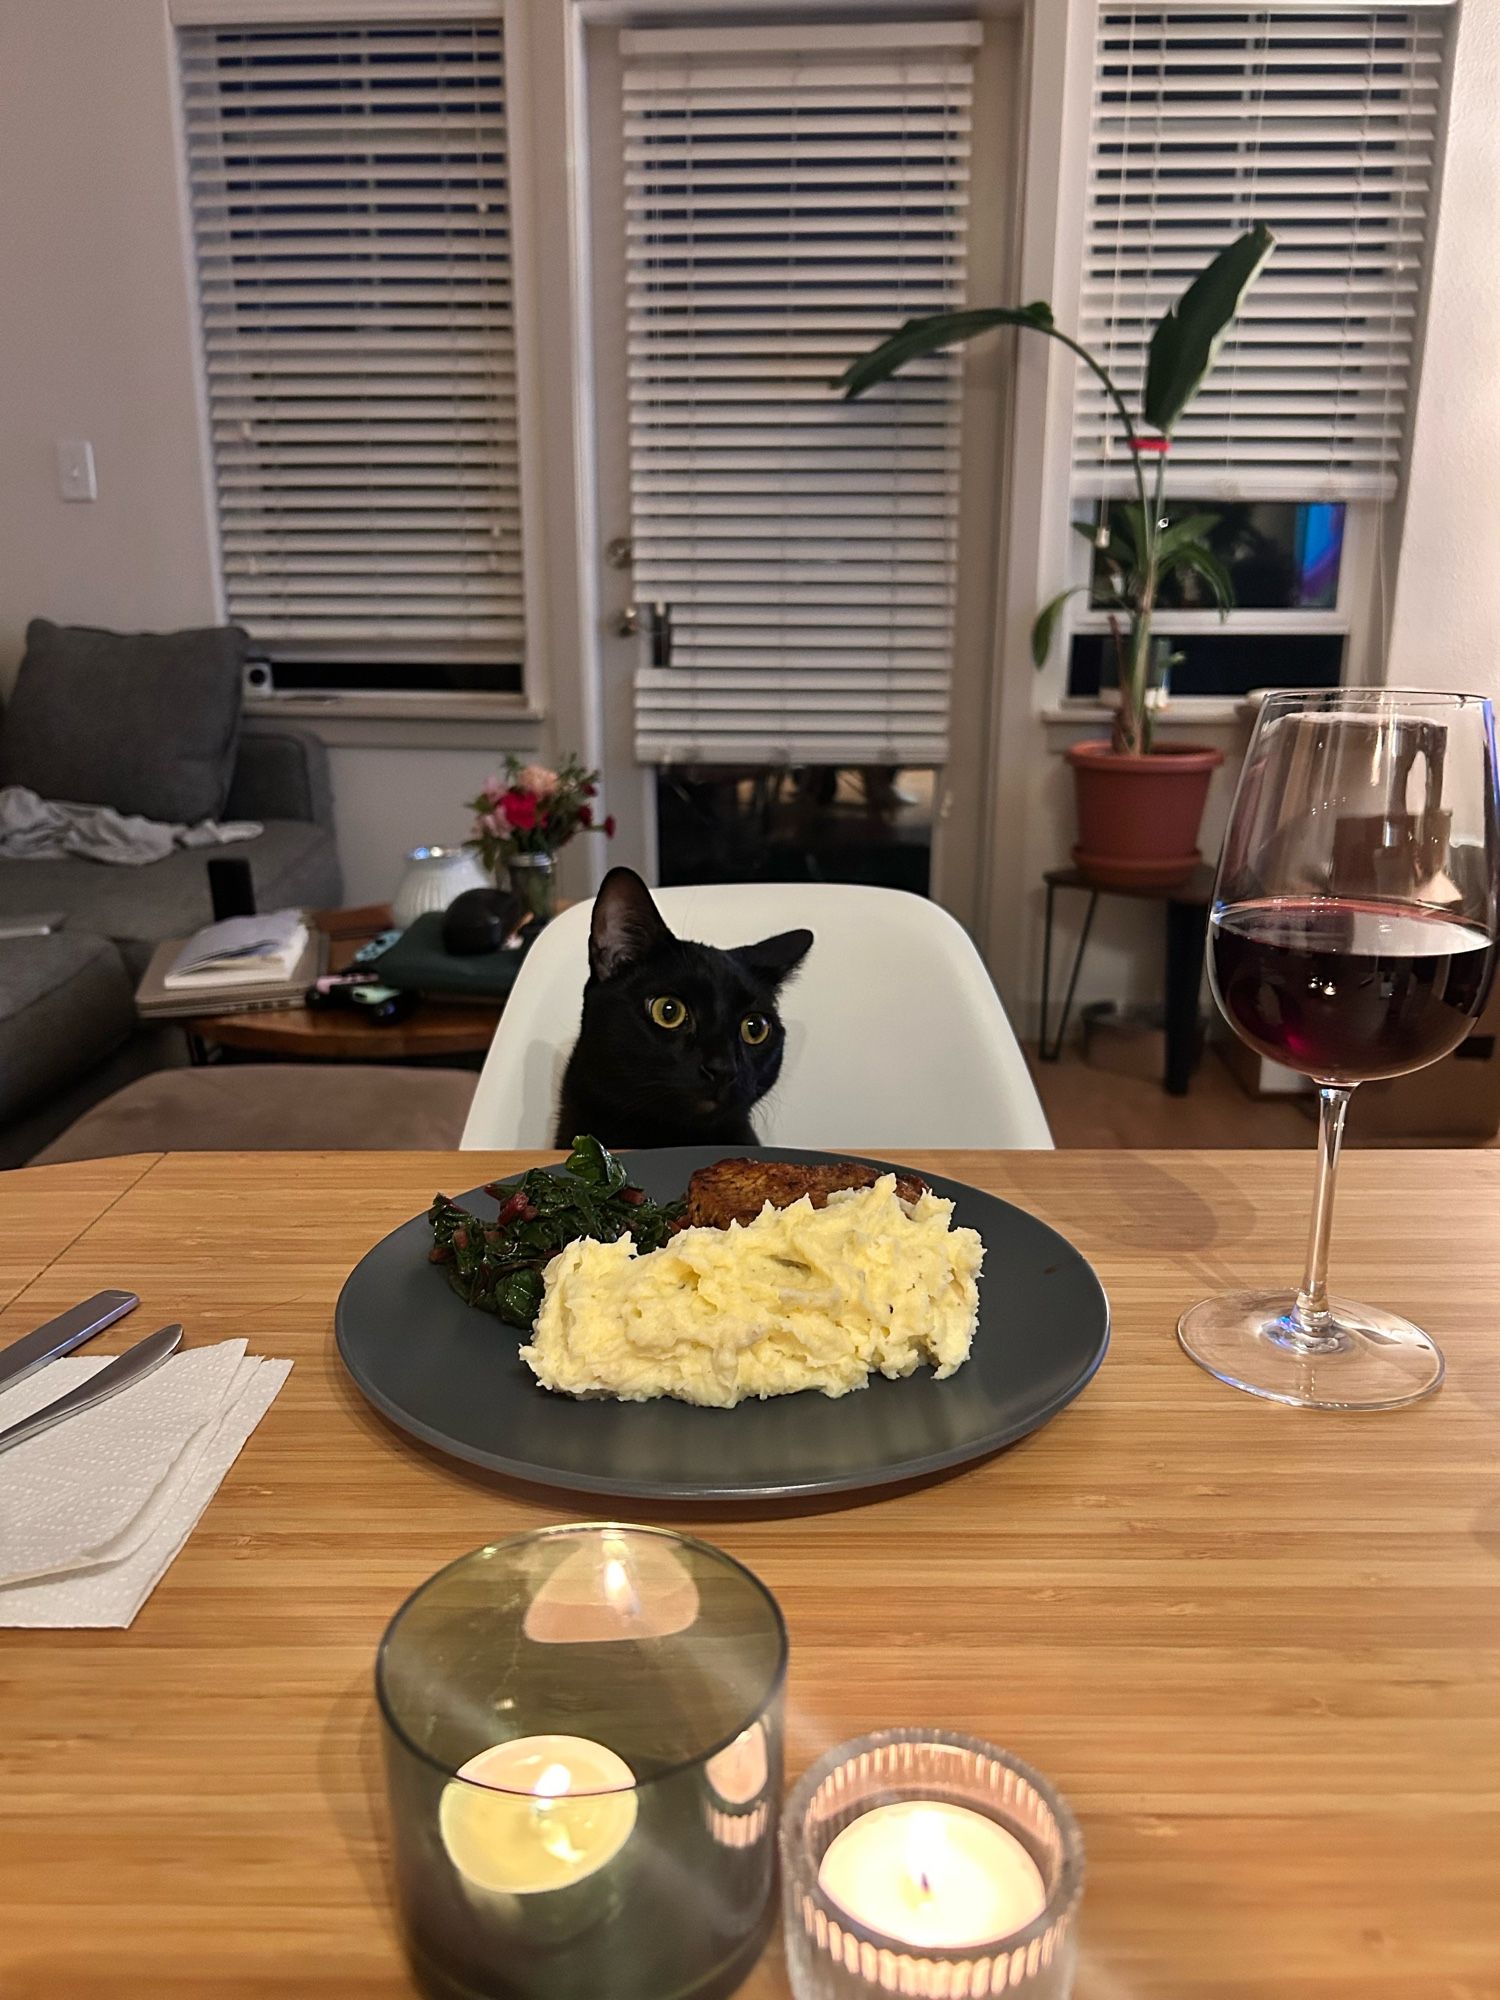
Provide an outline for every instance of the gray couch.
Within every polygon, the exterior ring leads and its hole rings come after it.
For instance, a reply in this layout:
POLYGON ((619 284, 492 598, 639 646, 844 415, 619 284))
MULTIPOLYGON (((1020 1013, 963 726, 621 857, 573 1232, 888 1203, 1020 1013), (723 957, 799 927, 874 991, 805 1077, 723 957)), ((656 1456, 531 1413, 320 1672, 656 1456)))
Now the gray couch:
POLYGON ((241 731, 226 817, 262 821, 259 838, 224 849, 181 850, 146 867, 114 867, 83 859, 0 861, 0 917, 62 909, 66 927, 50 937, 0 941, 0 1165, 18 1165, 91 1105, 143 1071, 182 1059, 180 1029, 143 1030, 134 1012, 133 993, 157 942, 186 935, 212 920, 205 862, 219 852, 250 860, 258 908, 337 905, 342 890, 332 824, 326 753, 317 738, 281 725, 246 723, 241 731))

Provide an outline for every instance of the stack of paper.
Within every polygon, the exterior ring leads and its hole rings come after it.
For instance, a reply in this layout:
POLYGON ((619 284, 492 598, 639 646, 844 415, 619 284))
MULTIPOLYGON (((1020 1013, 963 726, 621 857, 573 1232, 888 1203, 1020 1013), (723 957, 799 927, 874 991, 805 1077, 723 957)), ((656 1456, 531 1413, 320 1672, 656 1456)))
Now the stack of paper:
MULTIPOLYGON (((0 1627, 127 1627, 181 1548, 234 1460, 287 1377, 291 1362, 247 1358, 245 1340, 182 1351, 127 1390, 0 1454, 0 1627)), ((59 1359, 0 1393, 0 1428, 19 1421, 95 1374, 110 1357, 59 1359)))

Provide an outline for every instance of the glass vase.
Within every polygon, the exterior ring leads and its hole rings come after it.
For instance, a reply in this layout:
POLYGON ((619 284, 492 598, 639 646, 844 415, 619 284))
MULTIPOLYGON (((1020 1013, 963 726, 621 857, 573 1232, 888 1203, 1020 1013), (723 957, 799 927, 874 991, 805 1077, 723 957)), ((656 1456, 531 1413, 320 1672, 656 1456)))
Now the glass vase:
POLYGON ((382 1642, 375 1675, 383 1723, 397 1894, 410 1958, 420 1989, 437 2000, 715 2000, 736 1990, 760 1953, 774 1914, 775 1803, 780 1794, 786 1633, 776 1602, 754 1576, 716 1549, 664 1530, 604 1524, 546 1529, 478 1550, 441 1570, 398 1611, 382 1642))
POLYGON ((545 923, 555 914, 555 871, 553 854, 539 852, 517 854, 510 857, 507 867, 510 888, 520 899, 538 925, 545 923))

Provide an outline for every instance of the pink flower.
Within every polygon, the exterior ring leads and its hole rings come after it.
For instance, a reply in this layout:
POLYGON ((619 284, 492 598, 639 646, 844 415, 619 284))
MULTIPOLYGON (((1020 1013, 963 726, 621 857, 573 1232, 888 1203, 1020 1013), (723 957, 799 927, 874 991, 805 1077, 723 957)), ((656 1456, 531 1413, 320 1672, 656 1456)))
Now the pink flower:
POLYGON ((506 785, 498 776, 492 775, 485 780, 483 787, 483 794, 493 808, 499 806, 507 789, 506 785))
POLYGON ((528 831, 534 828, 537 822, 538 811, 537 800, 531 793, 517 789, 513 789, 505 793, 500 803, 501 809, 511 828, 521 831, 528 831))
POLYGON ((531 795, 540 800, 545 800, 553 796, 558 789, 559 781, 557 774, 546 767, 533 763, 522 768, 517 775, 515 782, 516 788, 531 795))

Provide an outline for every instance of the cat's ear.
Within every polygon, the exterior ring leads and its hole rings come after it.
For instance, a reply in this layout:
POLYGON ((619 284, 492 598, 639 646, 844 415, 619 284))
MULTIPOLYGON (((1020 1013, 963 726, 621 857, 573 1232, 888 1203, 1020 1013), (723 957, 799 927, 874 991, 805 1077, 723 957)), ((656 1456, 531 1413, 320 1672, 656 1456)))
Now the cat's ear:
POLYGON ((808 929, 795 929, 734 950, 731 955, 757 978, 773 988, 778 988, 799 966, 814 942, 814 934, 808 929))
POLYGON ((673 939, 643 880, 627 867, 616 867, 604 879, 593 906, 589 950, 590 972, 597 980, 608 981, 673 939))

